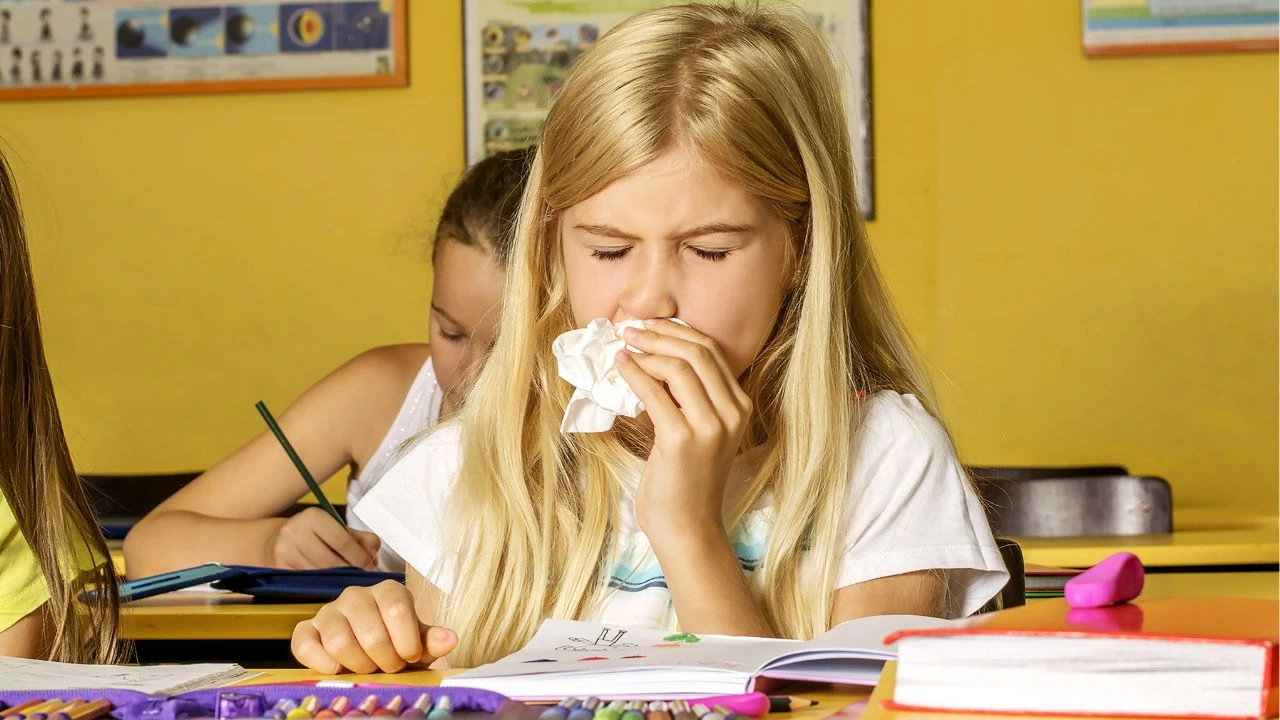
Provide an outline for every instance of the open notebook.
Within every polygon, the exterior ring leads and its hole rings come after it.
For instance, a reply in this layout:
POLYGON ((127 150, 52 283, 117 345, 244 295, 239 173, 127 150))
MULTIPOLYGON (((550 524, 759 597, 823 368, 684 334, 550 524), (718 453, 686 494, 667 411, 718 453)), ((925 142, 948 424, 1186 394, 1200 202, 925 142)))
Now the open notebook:
POLYGON ((875 685, 885 661, 895 658, 895 650, 881 641, 896 630, 951 627, 952 621, 916 616, 877 616, 846 622, 809 642, 668 632, 548 619, 523 649, 499 661, 445 679, 444 685, 487 689, 521 700, 553 700, 576 695, 592 695, 605 698, 654 697, 675 698, 740 693, 754 689, 766 679, 875 685))
POLYGON ((206 664, 139 666, 70 664, 18 658, 0 657, 0 691, 61 689, 70 688, 131 690, 158 695, 175 695, 196 690, 219 687, 255 676, 236 664, 206 664))

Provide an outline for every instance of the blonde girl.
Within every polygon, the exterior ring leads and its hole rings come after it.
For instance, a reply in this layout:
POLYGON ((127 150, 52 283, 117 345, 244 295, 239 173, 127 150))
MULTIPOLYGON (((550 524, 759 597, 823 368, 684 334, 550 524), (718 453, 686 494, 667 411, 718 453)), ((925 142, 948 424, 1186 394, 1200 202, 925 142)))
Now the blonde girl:
POLYGON ((349 593, 294 630, 294 653, 319 672, 395 670, 448 657, 455 667, 492 661, 519 648, 547 616, 715 633, 808 638, 850 618, 891 612, 960 617, 979 608, 1008 579, 979 502, 970 488, 875 266, 855 200, 853 163, 836 70, 823 40, 804 18, 781 10, 694 4, 649 11, 620 24, 579 60, 548 116, 522 205, 499 339, 462 416, 415 446, 356 510, 410 565, 408 589, 393 583, 349 593), (643 402, 647 413, 598 434, 563 434, 559 428, 573 388, 557 376, 552 340, 597 318, 644 321, 614 360, 622 377, 643 402))

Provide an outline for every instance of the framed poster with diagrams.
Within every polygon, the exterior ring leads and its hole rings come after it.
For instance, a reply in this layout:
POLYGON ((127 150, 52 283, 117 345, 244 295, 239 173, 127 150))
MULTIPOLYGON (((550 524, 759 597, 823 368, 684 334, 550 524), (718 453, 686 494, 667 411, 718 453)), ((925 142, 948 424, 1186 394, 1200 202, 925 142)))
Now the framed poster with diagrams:
POLYGON ((1276 0, 1082 0, 1082 42, 1085 54, 1090 57, 1276 50, 1280 43, 1280 3, 1276 0))
MULTIPOLYGON (((637 12, 678 3, 670 0, 463 0, 467 160, 470 165, 493 152, 535 144, 550 101, 556 95, 575 60, 594 45, 595 41, 617 23, 637 12)), ((794 0, 826 37, 842 72, 856 166, 860 207, 868 219, 873 217, 873 181, 867 0, 794 0)))
POLYGON ((399 86, 407 84, 407 0, 316 0, 309 2, 260 2, 232 3, 210 0, 0 0, 0 101, 17 99, 282 89, 399 86))

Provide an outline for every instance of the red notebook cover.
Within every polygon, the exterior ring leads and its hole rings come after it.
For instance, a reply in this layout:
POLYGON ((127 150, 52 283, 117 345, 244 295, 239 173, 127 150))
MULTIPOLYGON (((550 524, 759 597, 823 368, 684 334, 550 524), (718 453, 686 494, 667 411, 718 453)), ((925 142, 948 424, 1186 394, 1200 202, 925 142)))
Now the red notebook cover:
MULTIPOLYGON (((1257 645, 1267 649, 1266 669, 1259 690, 1259 709, 1256 717, 1274 717, 1278 710, 1277 676, 1280 660, 1277 649, 1280 645, 1280 601, 1273 599, 1241 598, 1172 598, 1144 600, 1106 608, 1090 609, 1072 609, 1062 600, 1048 600, 1000 612, 977 616, 957 627, 902 631, 886 637, 886 643, 913 636, 1011 635, 1018 636, 1091 637, 1102 636, 1168 640, 1196 643, 1221 643, 1257 645)), ((887 707, 902 707, 890 702, 887 707)))

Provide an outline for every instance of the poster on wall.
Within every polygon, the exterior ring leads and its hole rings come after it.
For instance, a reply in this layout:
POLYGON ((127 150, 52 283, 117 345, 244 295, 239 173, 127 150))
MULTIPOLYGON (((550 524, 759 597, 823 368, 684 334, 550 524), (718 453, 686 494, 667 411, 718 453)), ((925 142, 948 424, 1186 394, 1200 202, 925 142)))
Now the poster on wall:
MULTIPOLYGON (((467 161, 471 164, 494 152, 529 146, 536 142, 550 102, 555 97, 574 62, 614 25, 638 11, 675 4, 675 0, 464 0, 464 33, 467 161)), ((856 165, 859 204, 867 218, 873 218, 872 151, 867 0, 796 0, 795 4, 805 11, 827 38, 841 69, 856 165)))
POLYGON ((211 0, 0 0, 0 100, 93 96, 336 87, 395 86, 407 84, 406 31, 406 0, 386 0, 228 3, 211 0))
POLYGON ((1086 56, 1099 56, 1276 50, 1280 42, 1280 0, 1082 0, 1083 47, 1086 56))

